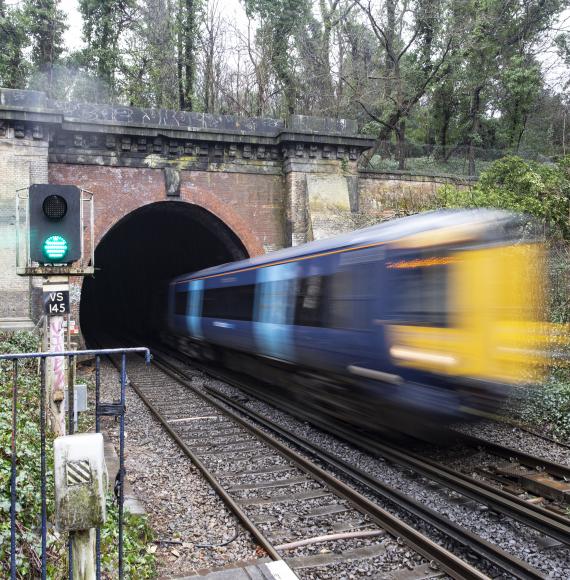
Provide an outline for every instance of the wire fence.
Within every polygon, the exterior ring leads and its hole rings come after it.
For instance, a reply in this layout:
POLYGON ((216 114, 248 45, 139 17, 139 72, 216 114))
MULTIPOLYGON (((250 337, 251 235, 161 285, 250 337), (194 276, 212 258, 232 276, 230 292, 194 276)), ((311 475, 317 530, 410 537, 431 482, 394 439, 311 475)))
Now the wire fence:
POLYGON ((544 163, 554 163, 554 157, 545 155, 535 150, 522 150, 474 147, 463 145, 449 146, 445 147, 433 144, 422 144, 406 141, 402 147, 397 143, 385 141, 379 146, 378 152, 364 164, 363 170, 383 172, 403 172, 421 175, 441 175, 466 178, 476 178, 483 172, 495 161, 509 155, 516 155, 526 160, 544 163))

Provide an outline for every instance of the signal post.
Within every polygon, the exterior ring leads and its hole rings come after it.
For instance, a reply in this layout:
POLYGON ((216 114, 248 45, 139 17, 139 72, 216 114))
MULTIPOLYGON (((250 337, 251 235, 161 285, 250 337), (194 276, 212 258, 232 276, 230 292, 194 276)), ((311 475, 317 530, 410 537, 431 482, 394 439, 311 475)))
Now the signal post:
MULTIPOLYGON (((43 288, 43 307, 46 320, 45 329, 49 352, 59 352, 66 349, 65 332, 65 322, 70 311, 69 288, 69 277, 90 275, 94 273, 93 227, 94 223, 93 200, 92 194, 73 185, 35 184, 25 190, 26 194, 18 192, 16 210, 17 240, 17 274, 25 276, 40 276, 44 279, 43 288), (90 252, 85 252, 84 231, 88 234, 90 252)), ((49 357, 46 366, 46 383, 49 395, 48 410, 52 430, 56 436, 65 435, 65 392, 68 374, 63 357, 49 357)))
MULTIPOLYGON (((65 322, 66 316, 69 312, 69 278, 65 276, 52 276, 46 279, 42 287, 43 293, 44 312, 47 317, 47 333, 50 352, 61 352, 66 350, 65 339, 65 322)), ((49 403, 49 415, 53 432, 57 436, 66 435, 64 403, 68 372, 65 366, 65 357, 52 357, 47 360, 46 373, 46 386, 50 394, 49 403)))
MULTIPOLYGON (((65 337, 65 322, 69 309, 69 266, 81 259, 83 246, 82 239, 81 189, 71 185, 35 184, 29 187, 28 209, 29 239, 29 261, 53 273, 44 278, 43 291, 44 314, 47 318, 47 333, 50 352, 61 352, 66 350, 65 337)), ((52 430, 56 436, 65 435, 65 392, 67 385, 67 373, 64 357, 54 357, 49 359, 46 368, 46 383, 49 394, 49 413, 52 430)))
MULTIPOLYGON (((43 277, 43 305, 46 322, 44 327, 47 338, 49 352, 62 352, 69 349, 65 339, 65 322, 70 310, 69 277, 94 274, 93 227, 93 199, 91 194, 74 185, 35 184, 30 187, 24 204, 20 203, 21 196, 17 197, 16 217, 18 246, 17 251, 18 260, 17 271, 20 275, 43 277), (90 259, 87 264, 83 263, 84 253, 84 202, 90 203, 89 237, 91 246, 90 259), (20 212, 22 204, 26 211, 24 221, 20 212), (23 237, 20 230, 22 221, 26 224, 23 237), (24 263, 21 267, 22 252, 24 263), (20 246, 22 238, 26 242, 20 246)), ((65 393, 67 388, 70 416, 73 416, 74 384, 68 384, 68 373, 65 357, 48 357, 45 367, 48 397, 47 408, 52 430, 56 438, 56 466, 61 458, 57 452, 58 446, 74 445, 66 435, 65 393)), ((74 559, 78 565, 74 567, 74 578, 84 580, 94 579, 95 553, 94 534, 80 526, 63 524, 61 528, 69 531, 73 546, 74 559)), ((71 502, 69 508, 74 516, 87 508, 80 502, 71 502)), ((98 499, 104 503, 104 492, 99 489, 98 499)), ((100 439, 101 456, 103 447, 101 435, 97 434, 100 439)), ((72 421, 69 430, 73 431, 72 421)), ((72 437, 85 437, 85 434, 72 437)), ((56 500, 58 495, 59 487, 56 491, 56 500)))

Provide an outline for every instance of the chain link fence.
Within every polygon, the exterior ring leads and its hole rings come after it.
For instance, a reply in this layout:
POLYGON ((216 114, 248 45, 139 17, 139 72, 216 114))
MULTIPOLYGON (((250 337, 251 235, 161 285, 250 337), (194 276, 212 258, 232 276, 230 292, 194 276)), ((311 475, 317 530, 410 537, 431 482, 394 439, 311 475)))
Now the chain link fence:
POLYGON ((380 144, 376 154, 364 164, 363 169, 378 172, 404 172, 419 175, 438 175, 467 178, 476 178, 483 172, 495 161, 508 155, 516 155, 526 160, 544 163, 552 163, 554 158, 533 150, 494 149, 461 145, 445 147, 433 144, 422 144, 406 141, 402 149, 399 144, 387 141, 380 144))

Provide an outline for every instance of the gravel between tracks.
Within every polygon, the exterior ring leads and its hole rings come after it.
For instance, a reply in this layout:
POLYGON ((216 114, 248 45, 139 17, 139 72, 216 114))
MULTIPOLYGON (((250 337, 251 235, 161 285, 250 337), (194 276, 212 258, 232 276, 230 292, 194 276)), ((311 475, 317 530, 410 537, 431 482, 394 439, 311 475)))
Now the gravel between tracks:
MULTIPOLYGON (((249 534, 241 528, 239 537, 227 546, 210 548, 199 548, 194 544, 219 544, 230 539, 235 533, 237 522, 188 458, 177 446, 132 389, 127 388, 127 409, 125 417, 125 437, 126 445, 125 462, 128 479, 131 483, 135 493, 144 505, 149 517, 150 524, 159 540, 181 540, 185 545, 159 545, 156 552, 159 577, 188 574, 199 569, 225 566, 233 562, 256 559, 256 545, 249 534)), ((101 362, 101 401, 110 401, 119 397, 118 372, 108 361, 101 362)), ((108 433, 118 449, 118 426, 105 417, 101 428, 108 433)))
POLYGON ((512 426, 488 421, 483 421, 477 424, 457 426, 456 430, 460 432, 506 446, 559 463, 563 465, 570 466, 570 449, 564 446, 537 436, 533 434, 512 426))
MULTIPOLYGON (((241 561, 251 561, 261 555, 248 533, 242 530, 239 538, 228 546, 210 549, 198 549, 193 544, 223 542, 234 535, 236 523, 232 514, 227 511, 221 501, 148 410, 132 389, 127 388, 127 405, 125 434, 126 446, 125 460, 128 478, 136 494, 145 506, 152 526, 158 539, 183 541, 185 545, 160 545, 156 551, 159 577, 179 576, 207 568, 230 567, 241 561)), ((340 562, 319 568, 301 569, 296 572, 302 580, 377 578, 386 578, 392 572, 404 572, 426 564, 426 560, 392 537, 386 535, 382 541, 383 553, 367 560, 340 562)), ((301 547, 285 552, 284 557, 313 557, 341 550, 360 550, 374 543, 375 539, 363 538, 301 547)), ((104 363, 101 370, 101 400, 110 401, 118 397, 118 373, 109 363, 104 363)), ((308 524, 298 518, 298 514, 317 505, 330 503, 330 498, 300 501, 288 526, 303 528, 308 524)), ((258 510, 276 516, 278 528, 284 514, 291 515, 291 509, 281 502, 258 510)), ((109 420, 105 429, 118 448, 118 428, 109 420)), ((323 526, 315 526, 315 535, 321 535, 323 526)), ((329 526, 335 522, 335 516, 326 518, 329 526)), ((295 533, 291 533, 284 541, 295 539, 295 533)), ((261 525, 268 531, 272 525, 261 525)), ((278 493, 268 489, 267 495, 278 493)))
MULTIPOLYGON (((258 400, 251 397, 246 406, 279 425, 336 454, 341 458, 406 494, 411 496, 485 539, 516 555, 552 578, 570 578, 570 549, 556 544, 537 532, 504 516, 495 513, 462 497, 456 493, 432 483, 408 470, 371 456, 358 450, 352 446, 258 400)), ((208 386, 229 395, 235 395, 242 392, 235 388, 212 378, 204 376, 194 378, 193 383, 196 387, 208 386)), ((415 527, 437 540, 437 533, 419 521, 415 527)), ((539 449, 525 446, 521 436, 529 435, 521 431, 520 445, 529 452, 547 456, 539 449)), ((389 504, 379 503, 397 515, 401 515, 389 504)), ((482 433, 473 432, 474 435, 482 436, 482 433)), ((486 570, 489 574, 494 575, 492 570, 486 570)), ((493 435, 489 432, 488 437, 492 439, 493 435)))

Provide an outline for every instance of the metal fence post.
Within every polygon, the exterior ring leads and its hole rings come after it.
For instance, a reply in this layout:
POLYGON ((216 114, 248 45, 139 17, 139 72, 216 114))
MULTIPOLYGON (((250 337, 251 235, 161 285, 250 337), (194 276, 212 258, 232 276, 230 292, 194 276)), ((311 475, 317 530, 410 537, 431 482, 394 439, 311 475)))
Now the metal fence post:
POLYGON ((119 520, 118 524, 119 528, 118 548, 119 552, 118 556, 119 564, 119 579, 123 580, 123 529, 124 479, 125 475, 124 458, 124 429, 125 419, 124 415, 125 411, 126 387, 126 354, 123 353, 121 359, 121 374, 120 383, 121 387, 120 400, 121 407, 120 422, 120 433, 119 472, 119 504, 118 508, 119 514, 119 520))
POLYGON ((40 426, 41 448, 41 472, 40 476, 41 480, 41 544, 42 548, 41 559, 41 574, 42 580, 46 580, 47 568, 47 503, 46 480, 46 404, 45 357, 40 360, 40 426))
MULTIPOLYGON (((0 354, 0 363, 11 363, 12 378, 11 441, 10 506, 10 579, 17 580, 18 549, 17 542, 18 521, 16 517, 18 462, 17 451, 20 360, 39 359, 40 389, 39 393, 40 466, 41 512, 41 557, 41 579, 46 580, 48 559, 47 546, 48 542, 47 499, 47 449, 46 434, 48 427, 48 418, 52 409, 51 388, 62 383, 56 382, 48 383, 51 374, 47 371, 51 361, 59 360, 61 364, 60 370, 65 381, 65 361, 69 359, 70 383, 68 393, 68 408, 69 434, 74 432, 74 408, 73 375, 74 363, 79 356, 95 356, 95 430, 100 431, 100 415, 119 417, 120 422, 118 491, 119 509, 118 534, 119 532, 118 575, 121 580, 124 576, 124 512, 123 508, 125 471, 124 457, 125 441, 125 419, 127 375, 126 370, 126 353, 145 353, 146 363, 150 363, 150 352, 145 347, 92 350, 70 351, 54 349, 55 344, 51 343, 49 352, 10 354, 0 354), (122 362, 120 374, 120 402, 100 403, 100 356, 121 354, 122 362)), ((83 532, 71 532, 68 547, 68 578, 101 578, 100 530, 83 532), (95 549, 95 560, 91 557, 91 565, 80 555, 89 552, 91 556, 95 549), (73 552, 76 553, 75 562, 73 552)), ((63 421, 63 432, 65 432, 65 408, 62 400, 59 405, 59 414, 63 421)), ((40 561, 36 560, 38 568, 40 561)))
POLYGON ((11 477, 10 481, 11 497, 10 517, 11 535, 11 547, 10 551, 11 557, 11 576, 12 580, 16 580, 16 489, 17 467, 16 447, 17 437, 17 408, 18 386, 18 360, 13 360, 13 377, 12 400, 12 425, 11 448, 11 477))
MULTIPOLYGON (((100 357, 97 355, 95 359, 95 429, 96 433, 100 433, 100 416, 98 410, 99 410, 100 396, 100 357)), ((100 528, 96 528, 96 544, 95 548, 96 554, 96 579, 99 580, 101 575, 101 533, 100 528)))

